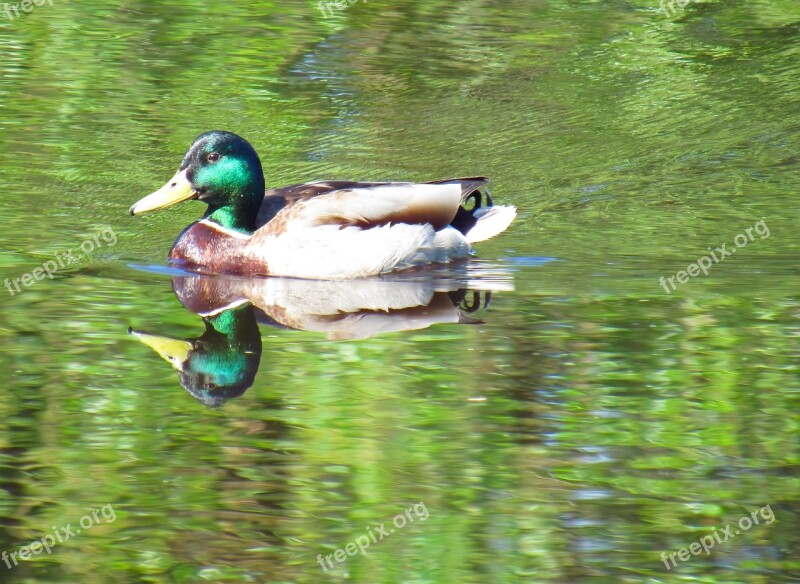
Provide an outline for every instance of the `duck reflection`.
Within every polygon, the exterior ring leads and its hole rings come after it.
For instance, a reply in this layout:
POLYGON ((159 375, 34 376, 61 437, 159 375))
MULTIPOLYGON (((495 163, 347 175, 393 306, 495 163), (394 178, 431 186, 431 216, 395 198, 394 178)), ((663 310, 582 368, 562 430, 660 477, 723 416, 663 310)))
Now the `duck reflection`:
MULTIPOLYGON (((215 407, 243 394, 254 382, 262 351, 259 324, 280 328, 319 332, 334 340, 365 339, 381 333, 423 329, 439 323, 480 324, 473 314, 487 307, 491 297, 491 291, 464 288, 457 282, 450 280, 409 280, 315 281, 276 278, 262 279, 234 279, 192 275, 173 277, 173 290, 183 306, 203 318, 205 330, 199 338, 182 340, 131 329, 129 333, 154 350, 178 371, 181 385, 194 397, 208 406, 215 407)), ((494 284, 494 288, 509 289, 509 285, 494 284)))

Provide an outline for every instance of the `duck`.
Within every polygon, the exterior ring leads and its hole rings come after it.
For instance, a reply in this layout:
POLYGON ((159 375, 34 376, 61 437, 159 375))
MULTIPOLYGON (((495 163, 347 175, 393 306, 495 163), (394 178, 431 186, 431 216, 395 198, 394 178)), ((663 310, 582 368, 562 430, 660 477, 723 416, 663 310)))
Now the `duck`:
POLYGON ((493 290, 507 289, 508 282, 498 279, 468 283, 440 278, 331 280, 284 278, 244 278, 193 274, 172 277, 172 290, 182 306, 202 318, 204 329, 202 335, 190 338, 179 338, 132 328, 127 331, 138 341, 152 349, 178 372, 180 385, 197 400, 209 407, 217 407, 245 393, 255 382, 263 350, 259 325, 287 331, 304 331, 323 334, 331 341, 354 341, 402 331, 421 330, 436 325, 477 325, 485 322, 475 317, 488 308, 493 290))
POLYGON ((457 178, 420 183, 333 180, 303 183, 266 190, 261 159, 249 141, 232 132, 216 130, 203 133, 191 144, 174 176, 164 186, 131 206, 130 215, 139 215, 193 199, 208 205, 203 217, 182 230, 167 256, 171 265, 193 273, 238 275, 243 277, 272 276, 325 280, 346 280, 370 277, 464 259, 472 253, 472 245, 505 231, 517 215, 515 206, 495 206, 485 186, 489 180, 484 177, 457 178))

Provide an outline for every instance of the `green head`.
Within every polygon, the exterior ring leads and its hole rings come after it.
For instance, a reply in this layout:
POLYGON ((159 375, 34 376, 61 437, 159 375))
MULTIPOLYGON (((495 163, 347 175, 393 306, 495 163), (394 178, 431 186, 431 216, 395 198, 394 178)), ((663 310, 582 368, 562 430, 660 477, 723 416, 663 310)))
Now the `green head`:
POLYGON ((254 383, 262 352, 260 332, 251 305, 242 307, 224 312, 214 317, 204 319, 206 330, 204 334, 194 342, 194 347, 179 374, 182 386, 197 399, 210 406, 218 406, 230 399, 241 395, 254 383))
POLYGON ((262 351, 261 339, 252 304, 225 311, 216 316, 204 318, 205 332, 200 338, 183 340, 130 330, 136 338, 156 351, 178 371, 181 385, 198 400, 210 406, 219 406, 231 398, 240 396, 253 384, 258 368, 262 351))
POLYGON ((261 162, 254 148, 244 139, 233 133, 222 131, 211 131, 200 135, 193 143, 185 155, 178 171, 162 188, 138 202, 130 210, 132 215, 166 207, 185 200, 195 199, 206 203, 208 207, 204 217, 230 229, 245 233, 252 233, 255 229, 255 221, 264 196, 265 185, 261 162))

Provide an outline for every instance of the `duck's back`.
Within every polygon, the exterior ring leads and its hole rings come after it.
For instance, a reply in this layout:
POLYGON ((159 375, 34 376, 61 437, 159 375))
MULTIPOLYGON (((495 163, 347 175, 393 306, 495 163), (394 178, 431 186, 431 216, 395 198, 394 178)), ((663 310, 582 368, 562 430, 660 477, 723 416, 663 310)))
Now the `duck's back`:
MULTIPOLYGON (((333 180, 304 183, 274 188, 267 190, 260 208, 256 223, 257 229, 265 225, 277 215, 281 210, 298 202, 305 201, 340 190, 349 190, 370 189, 383 186, 406 186, 413 183, 333 180)), ((473 209, 480 205, 482 194, 479 190, 489 182, 487 177, 469 177, 467 178, 447 179, 422 183, 432 185, 457 184, 461 190, 461 203, 465 205, 470 196, 476 199, 473 209)), ((470 224, 470 212, 463 209, 457 210, 457 214, 453 221, 455 227, 465 233, 465 227, 473 225, 474 221, 470 224)), ((486 204, 491 206, 491 200, 487 192, 486 197, 486 204)))
POLYGON ((468 241, 460 232, 448 226, 455 216, 461 202, 462 190, 459 184, 429 184, 389 183, 346 189, 338 189, 295 200, 285 206, 263 227, 256 231, 246 245, 246 254, 267 266, 271 274, 305 278, 328 279, 345 279, 358 278, 423 266, 467 256, 469 249, 468 241))
POLYGON ((256 227, 260 228, 270 221, 280 211, 287 206, 338 190, 360 188, 366 188, 392 183, 387 183, 338 180, 340 181, 323 181, 297 184, 270 189, 266 191, 256 222, 256 227))

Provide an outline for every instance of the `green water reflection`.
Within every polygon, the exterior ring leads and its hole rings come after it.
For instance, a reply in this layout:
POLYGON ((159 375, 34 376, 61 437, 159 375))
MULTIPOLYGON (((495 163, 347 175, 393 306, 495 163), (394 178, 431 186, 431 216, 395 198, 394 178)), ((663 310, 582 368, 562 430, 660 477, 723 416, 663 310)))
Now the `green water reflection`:
POLYGON ((0 559, 0 582, 497 582, 800 582, 800 437, 798 359, 797 225, 800 8, 795 0, 693 1, 666 18, 653 2, 367 0, 324 15, 315 2, 52 2, 9 19, 0 9, 0 184, 3 188, 0 280, 19 278, 101 233, 115 233, 73 263, 5 297, 0 320, 0 370, 6 372, 6 398, 0 403, 0 551, 12 552, 109 504, 116 514, 10 569, 0 559), (466 290, 474 280, 495 293, 472 325, 447 322, 354 340, 329 338, 326 331, 269 326, 268 313, 252 305, 244 354, 258 369, 247 392, 212 409, 184 392, 176 371, 127 329, 197 340, 206 325, 173 291, 173 274, 155 272, 179 231, 201 213, 193 203, 134 221, 126 213, 132 203, 161 185, 197 133, 216 128, 238 132, 259 149, 270 186, 327 178, 418 180, 487 174, 497 202, 517 205, 521 215, 508 233, 481 246, 467 273, 448 277, 466 290), (317 561, 420 502, 429 513, 325 573, 317 561), (662 559, 768 505, 775 517, 667 570, 662 559), (658 279, 676 274, 761 221, 770 231, 666 294, 658 279))

